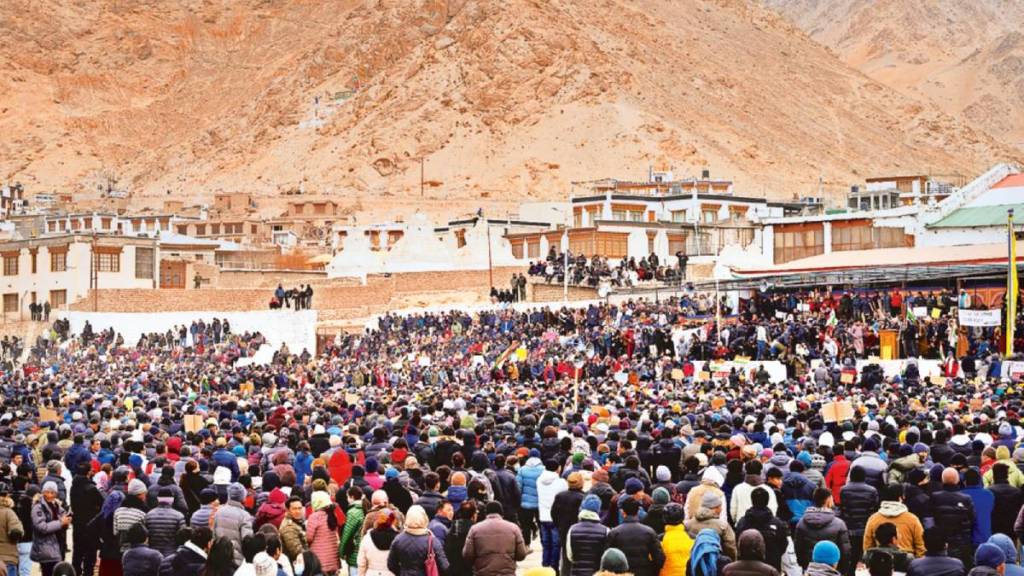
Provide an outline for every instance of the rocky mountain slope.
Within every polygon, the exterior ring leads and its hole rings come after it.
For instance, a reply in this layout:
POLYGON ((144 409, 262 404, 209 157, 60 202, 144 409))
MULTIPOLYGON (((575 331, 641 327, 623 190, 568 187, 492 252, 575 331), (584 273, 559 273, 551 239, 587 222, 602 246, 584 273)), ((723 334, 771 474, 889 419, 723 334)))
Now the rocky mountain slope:
POLYGON ((769 5, 800 26, 813 38, 831 49, 847 63, 875 79, 905 94, 930 101, 949 114, 961 117, 972 125, 1015 147, 1024 146, 1024 68, 1024 34, 1020 31, 1024 16, 1024 3, 1014 0, 935 0, 927 2, 900 0, 765 0, 769 5))
POLYGON ((1023 157, 1020 150, 998 141, 936 105, 897 92, 855 70, 756 0, 261 0, 101 1, 10 0, 0 17, 0 179, 20 179, 30 191, 70 189, 89 195, 106 178, 150 201, 171 197, 201 198, 222 190, 273 194, 292 189, 328 193, 368 206, 418 197, 421 159, 430 195, 437 200, 564 198, 571 181, 603 177, 641 177, 649 165, 672 166, 680 176, 710 168, 715 176, 735 178, 741 192, 782 197, 815 193, 821 177, 831 191, 878 172, 981 171, 996 161, 1023 157))

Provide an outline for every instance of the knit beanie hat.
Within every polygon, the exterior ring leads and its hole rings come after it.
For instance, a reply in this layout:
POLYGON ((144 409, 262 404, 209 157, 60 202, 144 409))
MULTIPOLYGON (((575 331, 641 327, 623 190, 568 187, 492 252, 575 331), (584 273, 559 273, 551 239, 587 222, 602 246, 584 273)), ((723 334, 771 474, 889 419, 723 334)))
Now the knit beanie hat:
POLYGON ((975 553, 975 565, 980 566, 985 566, 994 569, 1005 563, 1005 555, 999 546, 989 543, 984 543, 979 546, 975 553))
POLYGON ((229 485, 227 492, 227 496, 230 501, 241 502, 245 499, 246 494, 246 490, 242 484, 236 482, 229 485))
MULTIPOLYGON (((812 554, 812 561, 818 563, 834 566, 838 564, 840 560, 840 551, 836 544, 830 541, 824 540, 815 544, 812 554)), ((1000 556, 1003 554, 1000 551, 1000 556)))
POLYGON ((600 570, 617 574, 623 574, 629 571, 628 561, 624 553, 617 548, 608 548, 601 557, 600 570))
POLYGON ((656 478, 658 482, 667 482, 671 480, 671 473, 667 467, 663 465, 659 465, 656 470, 656 478))
POLYGON ((601 501, 599 497, 593 494, 588 494, 584 499, 581 504, 580 509, 585 510, 596 513, 599 513, 601 509, 601 501))
MULTIPOLYGON (((127 488, 127 494, 129 495, 138 496, 146 494, 147 490, 145 483, 138 479, 133 479, 128 483, 127 488)), ((46 486, 44 485, 43 491, 46 492, 46 486)))
POLYGON ((654 503, 663 505, 668 504, 671 498, 668 490, 663 487, 659 487, 653 491, 652 498, 654 503))
POLYGON ((584 484, 582 475, 578 472, 573 472, 567 477, 567 481, 569 488, 574 490, 578 490, 582 489, 584 484))

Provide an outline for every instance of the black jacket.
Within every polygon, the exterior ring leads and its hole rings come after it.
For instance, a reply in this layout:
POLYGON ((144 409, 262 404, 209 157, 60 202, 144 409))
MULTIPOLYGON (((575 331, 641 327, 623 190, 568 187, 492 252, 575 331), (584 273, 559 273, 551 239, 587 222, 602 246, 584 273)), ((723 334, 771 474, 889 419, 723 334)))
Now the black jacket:
POLYGON ((879 509, 879 493, 874 487, 863 482, 849 482, 840 490, 840 498, 839 515, 846 524, 847 528, 852 532, 862 532, 869 517, 879 509))
POLYGON ((180 546, 175 553, 165 558, 160 567, 159 576, 196 576, 200 574, 206 563, 205 559, 192 549, 186 546, 180 546))
POLYGON ((444 497, 439 493, 435 491, 426 491, 416 500, 416 504, 421 506, 427 514, 428 518, 433 519, 441 502, 444 497))
POLYGON ((735 529, 736 535, 741 535, 745 530, 754 529, 761 534, 765 542, 765 562, 781 572, 781 560, 785 553, 788 546, 789 531, 787 523, 776 517, 768 507, 754 507, 748 508, 746 513, 738 522, 735 529))
POLYGON ((599 570, 602 556, 607 548, 607 542, 608 528, 596 521, 579 521, 571 527, 568 537, 568 547, 566 555, 570 560, 570 568, 568 574, 572 576, 591 576, 599 570))
POLYGON ((514 522, 517 518, 521 503, 521 493, 516 478, 515 473, 507 469, 502 469, 495 472, 499 489, 495 491, 500 494, 500 499, 503 509, 503 518, 514 522))
POLYGON ((931 498, 928 492, 921 486, 909 484, 904 484, 904 502, 910 512, 918 517, 925 529, 928 529, 934 525, 933 517, 931 507, 931 498))
POLYGON ((929 451, 929 456, 934 463, 941 464, 944 466, 949 466, 952 458, 957 453, 947 442, 933 444, 929 451))
POLYGON ((578 521, 579 510, 582 502, 586 495, 580 490, 574 490, 570 489, 557 493, 554 499, 551 510, 551 517, 557 528, 559 533, 559 542, 564 542, 572 525, 578 521))
POLYGON ((1024 491, 1005 482, 994 483, 988 488, 994 494, 994 505, 992 515, 992 533, 1002 533, 1014 539, 1014 524, 1024 501, 1024 491))
MULTIPOLYGON (((807 509, 803 517, 796 527, 794 535, 794 545, 798 563, 805 571, 811 560, 813 549, 816 543, 823 540, 829 540, 837 544, 841 552, 840 572, 844 572, 852 552, 849 532, 845 523, 835 515, 834 510, 812 507, 807 509)), ((970 541, 970 530, 968 530, 968 541, 970 541)))
MULTIPOLYGON (((74 528, 85 530, 85 526, 99 513, 103 503, 104 497, 95 484, 89 477, 81 475, 74 475, 70 491, 70 507, 72 514, 72 523, 74 528)), ((98 534, 93 536, 98 538, 98 534)))
POLYGON ((934 493, 931 497, 931 506, 936 526, 946 537, 947 544, 952 546, 972 545, 972 527, 975 517, 975 512, 972 499, 967 495, 961 492, 955 487, 948 487, 944 486, 942 491, 934 493))
POLYGON ((625 554, 630 571, 634 576, 657 576, 665 559, 658 535, 649 527, 637 521, 636 517, 628 517, 619 525, 610 531, 607 538, 607 547, 612 548, 617 548, 625 554))

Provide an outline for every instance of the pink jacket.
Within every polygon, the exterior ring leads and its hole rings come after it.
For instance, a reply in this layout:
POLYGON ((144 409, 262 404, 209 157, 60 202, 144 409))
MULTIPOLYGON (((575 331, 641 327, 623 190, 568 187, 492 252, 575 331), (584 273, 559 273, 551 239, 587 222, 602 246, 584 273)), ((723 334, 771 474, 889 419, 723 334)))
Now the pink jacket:
POLYGON ((339 540, 338 533, 329 529, 326 513, 320 509, 309 517, 306 524, 306 535, 309 548, 318 558, 324 572, 335 572, 341 567, 338 554, 339 540))

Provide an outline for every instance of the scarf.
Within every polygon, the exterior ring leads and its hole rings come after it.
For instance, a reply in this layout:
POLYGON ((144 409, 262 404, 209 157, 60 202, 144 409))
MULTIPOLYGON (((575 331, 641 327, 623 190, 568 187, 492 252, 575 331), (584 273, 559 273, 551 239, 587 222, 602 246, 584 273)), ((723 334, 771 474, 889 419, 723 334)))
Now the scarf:
POLYGON ((715 531, 705 528, 700 531, 695 540, 691 551, 690 564, 692 574, 696 576, 711 576, 717 574, 717 561, 721 550, 720 537, 715 531))

